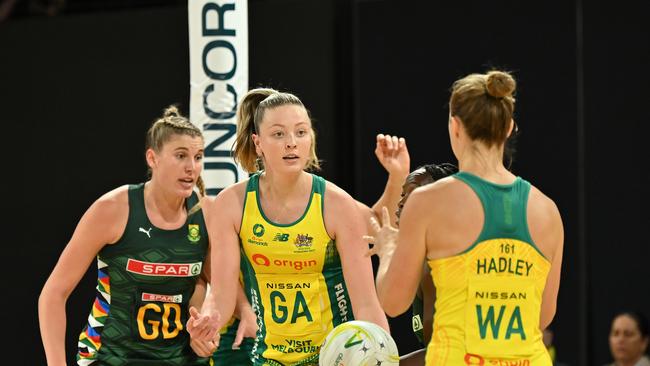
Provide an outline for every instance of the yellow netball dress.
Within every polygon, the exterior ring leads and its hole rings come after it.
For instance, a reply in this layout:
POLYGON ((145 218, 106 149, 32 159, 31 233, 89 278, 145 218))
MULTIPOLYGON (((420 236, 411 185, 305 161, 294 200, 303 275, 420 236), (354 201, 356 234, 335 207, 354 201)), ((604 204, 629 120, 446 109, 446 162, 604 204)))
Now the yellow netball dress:
POLYGON ((338 324, 353 319, 351 304, 345 284, 340 260, 335 243, 329 236, 324 225, 323 212, 323 200, 326 180, 313 174, 311 198, 301 218, 290 224, 276 224, 265 216, 260 204, 258 187, 259 173, 249 178, 240 233, 242 256, 242 271, 245 291, 254 311, 258 314, 259 330, 250 353, 254 365, 317 365, 320 346, 328 332, 338 324))
POLYGON ((526 211, 530 186, 528 182, 518 177, 512 184, 504 185, 494 184, 466 172, 460 172, 453 176, 469 185, 480 199, 484 210, 484 226, 476 242, 463 252, 455 256, 428 261, 436 289, 436 297, 433 333, 426 355, 426 365, 447 366, 459 365, 530 366, 551 366, 551 361, 543 342, 539 324, 543 291, 550 268, 550 263, 534 244, 528 229, 526 211))

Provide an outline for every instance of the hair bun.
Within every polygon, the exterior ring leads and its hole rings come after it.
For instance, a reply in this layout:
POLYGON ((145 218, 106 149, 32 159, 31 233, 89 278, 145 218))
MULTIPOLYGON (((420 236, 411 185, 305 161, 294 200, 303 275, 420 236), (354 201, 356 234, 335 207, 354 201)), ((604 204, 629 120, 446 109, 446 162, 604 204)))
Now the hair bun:
POLYGON ((516 83, 513 77, 509 73, 501 71, 491 71, 487 73, 486 86, 488 94, 492 96, 497 98, 501 98, 512 95, 516 87, 516 83))
POLYGON ((163 114, 163 118, 174 117, 181 117, 181 116, 178 109, 175 105, 171 105, 165 109, 163 114))

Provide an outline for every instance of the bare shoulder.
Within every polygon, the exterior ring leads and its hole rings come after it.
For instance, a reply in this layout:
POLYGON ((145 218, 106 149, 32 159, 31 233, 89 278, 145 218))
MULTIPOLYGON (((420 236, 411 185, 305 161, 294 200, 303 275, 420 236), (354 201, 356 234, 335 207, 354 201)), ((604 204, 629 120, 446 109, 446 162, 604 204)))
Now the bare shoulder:
POLYGON ((447 203, 456 205, 460 196, 467 190, 467 186, 460 181, 452 177, 446 177, 433 183, 418 187, 412 192, 408 201, 406 202, 412 202, 413 207, 433 202, 437 203, 431 207, 444 208, 447 203))
POLYGON ((208 209, 213 206, 217 206, 226 204, 229 205, 238 204, 238 206, 243 207, 243 202, 245 198, 246 188, 249 179, 247 179, 231 185, 225 188, 221 191, 215 196, 208 196, 204 197, 202 201, 202 205, 204 209, 208 209))
POLYGON ((425 186, 419 187, 414 190, 404 206, 402 215, 404 223, 410 222, 414 224, 416 228, 421 225, 426 231, 427 255, 430 259, 446 257, 457 254, 476 238, 480 232, 483 220, 483 213, 480 201, 467 184, 453 177, 447 177, 425 186))
POLYGON ((326 207, 347 207, 351 206, 353 207, 357 207, 357 201, 352 198, 352 196, 343 189, 331 182, 326 180, 325 193, 324 198, 326 207))
POLYGON ((215 196, 207 196, 202 199, 202 207, 204 216, 208 227, 230 227, 238 231, 242 219, 244 203, 248 179, 236 183, 227 187, 221 191, 215 196))
POLYGON ((326 229, 331 238, 335 239, 346 237, 348 238, 353 237, 360 240, 366 229, 366 224, 364 220, 364 216, 356 200, 347 192, 332 182, 326 181, 323 209, 324 221, 326 229))
POLYGON ((108 217, 120 217, 120 214, 128 214, 128 206, 129 202, 128 197, 128 185, 123 185, 101 195, 92 205, 89 210, 97 214, 104 215, 108 217))
POLYGON ((325 180, 326 184, 326 194, 342 196, 349 195, 345 190, 338 186, 334 183, 328 180, 325 180))
POLYGON ((528 215, 530 220, 531 219, 535 220, 544 225, 550 225, 557 224, 557 220, 561 220, 560 212, 555 202, 536 187, 531 185, 531 189, 529 195, 528 215))
POLYGON ((99 197, 88 209, 80 221, 78 227, 82 232, 86 232, 85 228, 91 228, 102 227, 104 230, 93 230, 95 234, 91 235, 99 243, 114 243, 121 237, 128 221, 129 210, 128 189, 128 185, 123 185, 108 192, 99 197))
POLYGON ((536 245, 549 260, 553 260, 558 250, 562 251, 564 234, 564 230, 560 212, 555 202, 535 187, 531 186, 527 210, 527 220, 530 234, 536 245))

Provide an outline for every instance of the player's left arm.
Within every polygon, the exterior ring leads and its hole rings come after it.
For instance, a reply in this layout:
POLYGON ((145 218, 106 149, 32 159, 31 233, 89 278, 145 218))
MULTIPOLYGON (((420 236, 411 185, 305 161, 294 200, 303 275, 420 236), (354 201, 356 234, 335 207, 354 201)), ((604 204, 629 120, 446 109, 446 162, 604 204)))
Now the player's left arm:
POLYGON ((335 241, 341 260, 346 285, 349 293, 355 319, 369 321, 379 325, 390 332, 387 319, 378 301, 374 285, 372 264, 370 258, 365 255, 368 249, 367 244, 361 239, 366 231, 362 216, 357 208, 355 200, 348 193, 327 181, 324 206, 325 225, 329 234, 335 241))

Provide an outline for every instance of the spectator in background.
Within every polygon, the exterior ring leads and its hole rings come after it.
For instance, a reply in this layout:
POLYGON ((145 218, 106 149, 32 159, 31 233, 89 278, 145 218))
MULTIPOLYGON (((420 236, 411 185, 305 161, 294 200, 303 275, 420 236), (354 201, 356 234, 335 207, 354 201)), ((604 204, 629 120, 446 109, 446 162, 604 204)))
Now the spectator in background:
POLYGON ((650 360, 646 353, 648 349, 649 335, 649 325, 648 320, 642 313, 634 311, 624 311, 618 313, 613 319, 609 336, 610 351, 614 361, 606 366, 650 366, 650 360))

